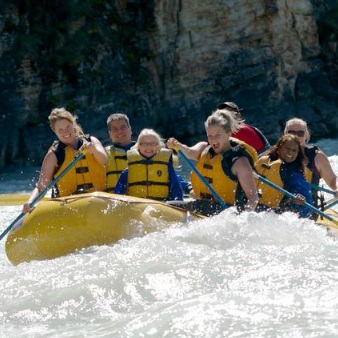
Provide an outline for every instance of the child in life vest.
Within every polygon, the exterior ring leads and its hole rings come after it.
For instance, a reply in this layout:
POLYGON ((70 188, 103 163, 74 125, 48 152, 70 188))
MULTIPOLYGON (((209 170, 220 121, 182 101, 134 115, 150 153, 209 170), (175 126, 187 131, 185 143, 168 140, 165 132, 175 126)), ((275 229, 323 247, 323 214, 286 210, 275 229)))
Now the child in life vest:
POLYGON ((166 149, 160 136, 152 129, 143 129, 140 133, 135 146, 127 152, 128 166, 122 173, 115 187, 114 192, 118 194, 125 194, 133 196, 158 200, 162 201, 167 200, 183 200, 183 195, 179 179, 174 169, 172 162, 172 150, 166 149))

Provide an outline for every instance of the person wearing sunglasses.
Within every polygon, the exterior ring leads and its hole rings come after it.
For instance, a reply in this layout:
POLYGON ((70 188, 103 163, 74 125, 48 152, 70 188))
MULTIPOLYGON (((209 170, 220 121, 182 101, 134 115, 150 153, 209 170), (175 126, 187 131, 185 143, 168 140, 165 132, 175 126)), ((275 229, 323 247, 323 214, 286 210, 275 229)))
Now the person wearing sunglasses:
MULTIPOLYGON (((308 144, 310 139, 310 135, 307 124, 303 119, 297 118, 293 118, 288 120, 285 125, 284 134, 289 134, 296 135, 299 139, 301 143, 304 148, 304 152, 308 159, 307 169, 310 169, 306 171, 306 178, 308 182, 318 186, 321 177, 325 182, 332 190, 336 192, 335 196, 338 197, 338 181, 337 176, 334 172, 328 158, 323 151, 313 144, 308 144)), ((318 192, 316 189, 312 189, 312 195, 315 205, 318 206, 319 200, 318 192)))
POLYGON ((140 133, 137 141, 134 147, 127 152, 127 156, 128 166, 121 174, 114 190, 115 194, 126 194, 132 196, 163 201, 183 200, 183 194, 180 180, 175 171, 173 165, 172 150, 166 148, 159 134, 152 129, 145 128, 140 133))
MULTIPOLYGON (((256 150, 259 155, 270 148, 270 144, 268 140, 262 132, 262 131, 255 127, 244 123, 242 123, 238 131, 232 134, 231 136, 240 140, 252 146, 256 150)), ((234 114, 235 118, 243 121, 241 113, 238 105, 233 102, 222 102, 217 105, 215 109, 226 109, 234 114)))

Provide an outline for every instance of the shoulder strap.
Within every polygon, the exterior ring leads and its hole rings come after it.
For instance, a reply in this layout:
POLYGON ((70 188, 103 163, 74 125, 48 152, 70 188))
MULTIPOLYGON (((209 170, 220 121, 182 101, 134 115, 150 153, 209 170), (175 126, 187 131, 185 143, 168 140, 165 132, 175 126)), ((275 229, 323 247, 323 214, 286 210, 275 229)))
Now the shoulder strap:
MULTIPOLYGON (((57 164, 59 167, 63 164, 65 157, 65 151, 66 145, 58 140, 56 140, 55 142, 54 140, 52 147, 51 147, 56 156, 57 160, 57 164)), ((89 143, 91 140, 91 136, 88 134, 84 135, 79 136, 78 148, 79 148, 83 145, 84 139, 88 141, 89 143)))
POLYGON ((319 150, 318 146, 314 145, 310 145, 306 144, 304 148, 305 154, 308 159, 308 163, 307 166, 310 170, 314 170, 315 167, 314 160, 318 150, 319 150))
POLYGON ((260 153, 262 153, 267 150, 271 147, 270 143, 266 137, 262 132, 261 130, 255 127, 250 125, 250 127, 252 127, 261 139, 264 144, 263 150, 262 148, 259 152, 260 153))
POLYGON ((230 138, 230 143, 234 151, 238 152, 238 154, 242 154, 243 156, 247 157, 249 161, 251 166, 253 167, 255 162, 258 160, 258 156, 257 152, 253 147, 242 141, 235 138, 230 138))
POLYGON ((66 145, 63 143, 59 141, 54 141, 52 147, 54 148, 52 149, 57 159, 57 163, 58 167, 60 167, 64 161, 65 157, 65 149, 66 145))
POLYGON ((248 158, 251 164, 250 156, 248 156, 246 152, 238 145, 237 145, 230 150, 224 153, 223 154, 222 164, 222 168, 225 174, 232 180, 237 182, 238 181, 237 176, 234 175, 231 171, 232 166, 234 162, 238 157, 242 157, 244 156, 248 158))

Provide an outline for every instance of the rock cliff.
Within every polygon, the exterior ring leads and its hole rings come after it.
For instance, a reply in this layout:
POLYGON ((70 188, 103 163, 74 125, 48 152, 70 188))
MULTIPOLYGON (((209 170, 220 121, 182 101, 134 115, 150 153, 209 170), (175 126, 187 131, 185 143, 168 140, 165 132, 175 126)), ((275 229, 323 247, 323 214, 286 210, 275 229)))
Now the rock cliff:
POLYGON ((64 106, 79 115, 79 121, 85 131, 99 137, 104 143, 108 142, 105 120, 112 111, 124 111, 130 116, 135 137, 142 127, 151 127, 159 131, 163 137, 175 136, 189 144, 205 138, 203 122, 219 101, 235 101, 243 110, 243 115, 247 122, 259 126, 273 143, 281 135, 285 120, 293 116, 300 116, 308 121, 314 138, 336 137, 338 129, 337 104, 338 75, 337 64, 338 5, 329 0, 208 0, 147 0, 97 1, 93 0, 43 1, 39 0, 21 1, 8 0, 0 6, 0 168, 9 165, 39 165, 47 148, 55 137, 47 125, 47 118, 51 109, 57 106, 64 106))

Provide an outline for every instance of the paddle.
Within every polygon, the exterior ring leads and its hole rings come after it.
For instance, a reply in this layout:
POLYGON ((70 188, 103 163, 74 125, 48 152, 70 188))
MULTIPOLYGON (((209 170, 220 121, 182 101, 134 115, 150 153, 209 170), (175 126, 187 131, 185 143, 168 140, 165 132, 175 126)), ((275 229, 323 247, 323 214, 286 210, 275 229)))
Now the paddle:
POLYGON ((336 194, 336 192, 332 190, 324 188, 325 187, 321 187, 317 185, 311 183, 310 186, 313 190, 314 189, 318 191, 321 191, 334 195, 336 194))
MULTIPOLYGON (((32 208, 38 201, 42 199, 49 189, 51 189, 68 171, 84 156, 84 152, 80 152, 74 159, 71 163, 69 163, 67 167, 53 180, 39 193, 37 197, 35 197, 33 201, 28 205, 32 208)), ((25 214, 24 212, 21 212, 12 222, 1 234, 0 236, 0 240, 2 240, 5 236, 11 229, 25 214)))
POLYGON ((338 204, 338 197, 334 198, 332 198, 332 199, 324 203, 326 203, 326 204, 324 208, 324 210, 330 209, 331 208, 337 204, 338 204))
POLYGON ((184 158, 187 163, 199 178, 205 185, 212 194, 213 196, 224 209, 228 208, 229 207, 221 198, 217 193, 202 175, 195 166, 187 157, 181 150, 177 149, 178 153, 184 158))
MULTIPOLYGON (((293 194, 286 190, 282 188, 265 178, 256 173, 254 173, 254 177, 258 179, 264 183, 274 188, 284 194, 284 195, 293 199, 295 199, 295 197, 293 194)), ((337 225, 338 225, 338 222, 331 217, 307 202, 305 202, 301 205, 303 205, 309 209, 316 213, 324 218, 325 218, 337 225)))
MULTIPOLYGON (((28 194, 21 194, 17 193, 19 194, 0 194, 0 206, 6 206, 19 205, 23 204, 29 199, 30 195, 28 194)), ((47 198, 45 197, 42 200, 47 198)))

